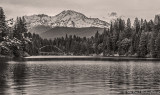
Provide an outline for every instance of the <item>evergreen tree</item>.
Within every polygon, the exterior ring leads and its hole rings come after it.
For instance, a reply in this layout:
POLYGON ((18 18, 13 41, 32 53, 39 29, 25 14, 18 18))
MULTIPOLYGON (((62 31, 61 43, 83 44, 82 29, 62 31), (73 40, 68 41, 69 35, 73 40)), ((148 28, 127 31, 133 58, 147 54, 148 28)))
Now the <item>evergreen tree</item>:
POLYGON ((98 54, 99 54, 98 49, 99 42, 98 44, 99 40, 99 32, 97 31, 95 35, 95 53, 98 54))
POLYGON ((4 13, 3 8, 0 7, 0 41, 4 40, 1 38, 5 36, 6 36, 7 28, 5 20, 5 16, 4 13))
POLYGON ((143 30, 146 32, 150 31, 149 30, 148 27, 149 29, 148 25, 148 22, 145 20, 143 24, 144 28, 143 30))
POLYGON ((160 29, 160 16, 158 15, 156 15, 154 20, 154 24, 155 24, 154 28, 159 31, 160 29))
POLYGON ((154 30, 154 24, 152 20, 151 19, 148 23, 148 31, 150 32, 154 30))
POLYGON ((13 37, 14 37, 22 41, 25 33, 27 32, 27 30, 24 18, 22 19, 21 17, 17 17, 17 19, 16 23, 14 27, 13 33, 13 37))
POLYGON ((127 20, 127 28, 131 28, 131 22, 129 17, 127 20))
POLYGON ((140 30, 140 23, 138 19, 139 18, 135 18, 134 24, 134 28, 137 34, 140 30))
POLYGON ((159 58, 160 58, 160 33, 158 33, 158 35, 155 41, 155 49, 156 57, 159 58))
POLYGON ((138 56, 142 57, 146 57, 147 52, 148 54, 147 47, 147 36, 145 32, 143 31, 141 35, 139 46, 138 56))
POLYGON ((130 19, 128 17, 127 22, 127 27, 125 29, 124 38, 126 38, 130 39, 132 34, 131 23, 130 19))
MULTIPOLYGON (((14 38, 18 39, 21 44, 22 45, 18 47, 21 47, 18 49, 22 51, 29 51, 28 48, 27 44, 28 46, 27 36, 26 38, 24 37, 28 34, 24 34, 27 33, 27 28, 25 23, 25 19, 20 17, 17 17, 17 20, 15 26, 14 25, 13 36, 14 38)), ((18 51, 18 50, 16 51, 17 53, 18 51)), ((29 41, 29 38, 28 39, 29 41)))

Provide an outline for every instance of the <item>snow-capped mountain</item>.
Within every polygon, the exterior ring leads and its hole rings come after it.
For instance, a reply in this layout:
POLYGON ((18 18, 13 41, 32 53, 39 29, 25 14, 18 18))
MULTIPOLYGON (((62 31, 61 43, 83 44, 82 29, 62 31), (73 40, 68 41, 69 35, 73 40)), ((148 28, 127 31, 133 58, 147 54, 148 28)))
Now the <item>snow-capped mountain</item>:
POLYGON ((64 11, 55 16, 50 16, 43 14, 37 15, 25 16, 25 17, 27 24, 28 28, 33 28, 33 27, 41 25, 53 27, 73 27, 77 28, 88 27, 94 27, 107 28, 109 25, 110 24, 97 18, 89 18, 84 15, 84 14, 74 11, 70 10, 65 10, 67 11, 64 11))

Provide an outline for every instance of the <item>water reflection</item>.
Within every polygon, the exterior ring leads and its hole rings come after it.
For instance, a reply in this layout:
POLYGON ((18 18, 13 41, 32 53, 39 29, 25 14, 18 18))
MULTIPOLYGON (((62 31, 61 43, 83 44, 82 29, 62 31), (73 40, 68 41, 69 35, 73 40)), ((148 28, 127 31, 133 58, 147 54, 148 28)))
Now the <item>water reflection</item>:
MULTIPOLYGON (((152 91, 159 90, 160 88, 160 67, 159 62, 154 63, 152 62, 117 62, 97 61, 30 61, 26 62, 9 62, 9 64, 5 63, 1 64, 0 68, 0 76, 4 76, 0 78, 1 83, 0 88, 0 93, 6 95, 8 94, 6 93, 17 95, 112 95, 127 95, 126 91, 135 91, 139 90, 148 91, 152 91), (4 77, 8 76, 7 78, 4 77)), ((146 95, 141 93, 140 93, 137 95, 146 95)), ((132 95, 134 94, 129 94, 132 95)))
POLYGON ((22 95, 26 94, 25 88, 27 88, 25 86, 27 85, 26 82, 27 77, 28 79, 27 74, 27 69, 26 71, 27 67, 26 65, 23 61, 22 63, 18 63, 13 65, 13 79, 15 88, 14 89, 16 94, 18 95, 22 95))
MULTIPOLYGON (((8 89, 6 78, 7 80, 7 68, 8 64, 4 62, 0 62, 0 93, 1 95, 5 94, 6 90, 7 87, 8 89)), ((1 59, 0 61, 2 61, 1 59)))

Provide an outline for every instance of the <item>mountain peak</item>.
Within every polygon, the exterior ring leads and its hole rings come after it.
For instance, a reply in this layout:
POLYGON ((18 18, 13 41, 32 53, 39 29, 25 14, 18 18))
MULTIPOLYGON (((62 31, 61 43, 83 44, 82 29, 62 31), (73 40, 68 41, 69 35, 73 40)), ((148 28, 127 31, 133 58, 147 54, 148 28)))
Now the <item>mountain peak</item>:
POLYGON ((79 17, 77 16, 82 17, 84 17, 82 18, 87 17, 85 15, 79 12, 77 12, 73 10, 65 10, 63 11, 57 15, 55 16, 65 16, 63 17, 68 16, 72 16, 79 17))
POLYGON ((65 10, 62 12, 67 13, 75 13, 77 11, 71 10, 65 10))
POLYGON ((48 15, 44 14, 39 14, 36 16, 41 17, 48 17, 48 15))
POLYGON ((76 13, 77 14, 82 14, 73 10, 65 10, 63 11, 61 12, 63 13, 67 13, 72 14, 76 13))

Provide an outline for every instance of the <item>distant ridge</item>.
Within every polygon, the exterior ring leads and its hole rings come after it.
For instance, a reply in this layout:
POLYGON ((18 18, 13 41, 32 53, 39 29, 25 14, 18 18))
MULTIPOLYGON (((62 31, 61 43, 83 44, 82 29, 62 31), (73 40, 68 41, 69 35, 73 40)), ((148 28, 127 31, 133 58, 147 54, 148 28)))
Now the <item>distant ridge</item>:
POLYGON ((87 38, 96 35, 94 34, 98 31, 101 35, 102 32, 103 34, 104 28, 92 27, 79 28, 69 27, 57 27, 53 28, 39 35, 43 38, 52 39, 59 37, 65 37, 67 33, 68 37, 70 35, 75 35, 81 37, 87 37, 87 38))

